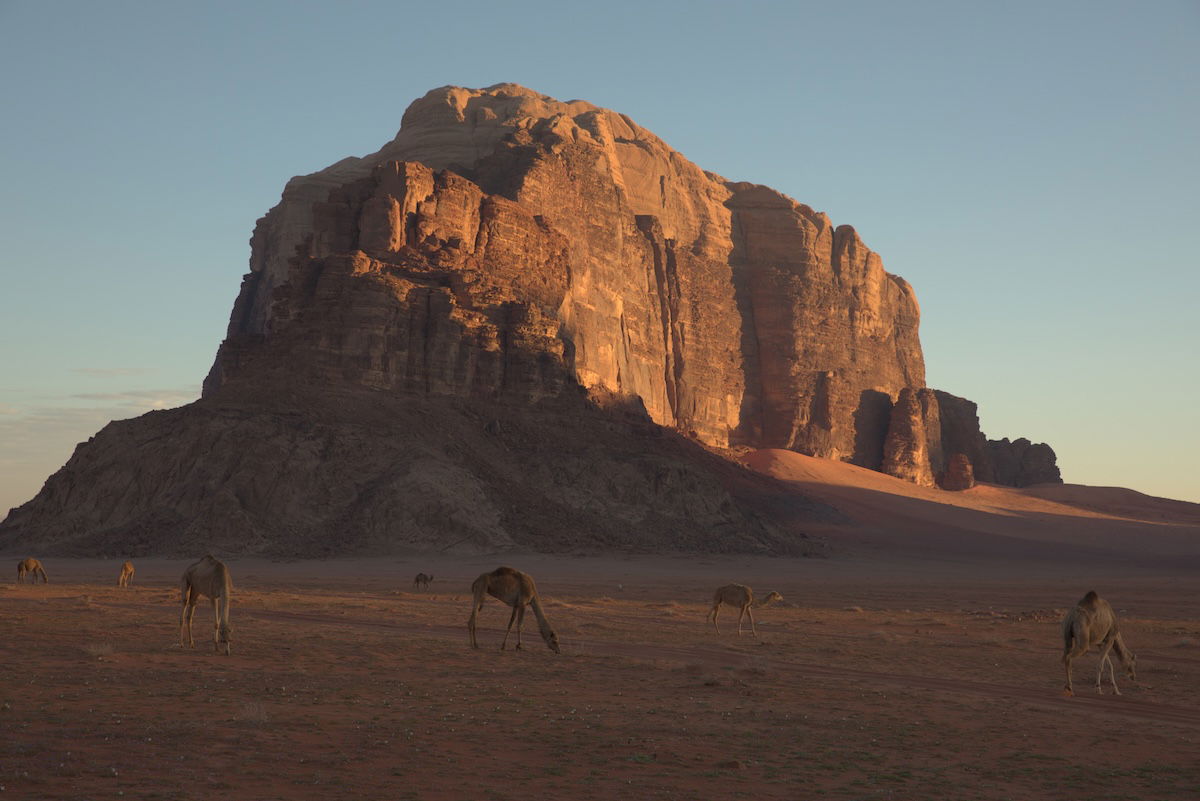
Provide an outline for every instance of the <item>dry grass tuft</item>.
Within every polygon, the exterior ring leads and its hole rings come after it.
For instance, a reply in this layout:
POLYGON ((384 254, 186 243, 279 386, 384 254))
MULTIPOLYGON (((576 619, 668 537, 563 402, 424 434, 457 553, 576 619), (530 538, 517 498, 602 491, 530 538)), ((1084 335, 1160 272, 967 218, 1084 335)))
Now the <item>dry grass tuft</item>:
POLYGON ((111 656, 114 652, 114 646, 110 643, 90 643, 82 647, 83 651, 90 656, 100 659, 106 656, 111 656))
POLYGON ((241 724, 254 726, 263 725, 269 722, 269 716, 265 708, 262 703, 254 701, 249 701, 244 704, 239 712, 234 716, 234 720, 241 724))

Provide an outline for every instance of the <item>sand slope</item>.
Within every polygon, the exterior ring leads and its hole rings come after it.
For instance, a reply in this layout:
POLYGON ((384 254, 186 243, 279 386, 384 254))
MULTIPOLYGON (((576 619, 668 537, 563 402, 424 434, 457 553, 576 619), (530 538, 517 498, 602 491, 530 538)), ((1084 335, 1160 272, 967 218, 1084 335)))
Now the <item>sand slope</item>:
POLYGON ((856 544, 908 552, 950 552, 964 556, 1027 554, 1058 558, 1071 553, 1081 558, 1164 561, 1200 565, 1200 504, 1151 497, 1127 489, 1048 484, 1022 489, 983 484, 962 493, 922 487, 883 474, 840 462, 809 457, 789 451, 772 449, 750 452, 742 460, 749 468, 790 483, 800 492, 835 507, 850 519, 846 526, 821 528, 834 545, 852 549, 856 544))

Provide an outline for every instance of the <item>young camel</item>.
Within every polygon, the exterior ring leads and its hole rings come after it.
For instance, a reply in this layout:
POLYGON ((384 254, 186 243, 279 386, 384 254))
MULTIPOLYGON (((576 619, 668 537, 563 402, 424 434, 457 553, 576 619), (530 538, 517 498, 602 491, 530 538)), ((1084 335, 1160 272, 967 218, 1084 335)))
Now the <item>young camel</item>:
POLYGON ((180 641, 182 647, 185 637, 189 647, 194 647, 192 636, 192 619, 201 595, 209 597, 212 601, 214 613, 214 645, 216 652, 220 652, 223 644, 225 654, 230 655, 231 643, 229 617, 232 589, 230 573, 225 565, 210 555, 206 556, 188 567, 181 579, 182 606, 180 621, 180 641))
POLYGON ((135 569, 131 561, 126 560, 122 565, 118 581, 118 586, 123 588, 128 587, 131 583, 135 573, 135 569))
POLYGON ((430 583, 435 578, 431 575, 424 574, 423 572, 416 575, 413 582, 414 589, 418 588, 422 586, 428 590, 430 583))
POLYGON ((23 583, 24 579, 27 574, 32 574, 32 583, 36 584, 39 574, 43 583, 48 583, 48 578, 39 560, 31 557, 20 561, 17 566, 17 583, 23 583))
POLYGON ((722 603, 740 608, 737 633, 740 637, 743 617, 748 614, 752 627, 753 636, 758 637, 751 607, 762 607, 776 601, 782 601, 783 597, 778 592, 772 591, 762 601, 756 602, 751 587, 739 584, 733 583, 718 588, 714 594, 712 608, 705 619, 711 619, 719 635, 720 631, 716 620, 722 603))
POLYGON ((471 615, 468 621, 468 627, 471 646, 477 649, 476 628, 477 614, 482 608, 487 594, 514 608, 500 650, 504 649, 515 619, 517 626, 517 650, 522 649, 521 638, 522 625, 526 607, 531 607, 537 619, 541 635, 547 646, 556 653, 561 653, 557 637, 544 615, 535 583, 530 576, 512 568, 502 566, 491 572, 480 575, 472 584, 473 599, 471 615))
POLYGON ((1071 664, 1073 660, 1083 655, 1094 645, 1100 647, 1101 657, 1096 682, 1097 693, 1103 694, 1101 683, 1105 664, 1107 663, 1114 694, 1121 695, 1116 683, 1110 651, 1116 652, 1129 678, 1136 682, 1136 657, 1126 646, 1119 632, 1116 617, 1109 603, 1102 599, 1093 591, 1089 591, 1063 619, 1062 628, 1064 643, 1063 661, 1066 674, 1065 695, 1074 695, 1071 674, 1071 664))

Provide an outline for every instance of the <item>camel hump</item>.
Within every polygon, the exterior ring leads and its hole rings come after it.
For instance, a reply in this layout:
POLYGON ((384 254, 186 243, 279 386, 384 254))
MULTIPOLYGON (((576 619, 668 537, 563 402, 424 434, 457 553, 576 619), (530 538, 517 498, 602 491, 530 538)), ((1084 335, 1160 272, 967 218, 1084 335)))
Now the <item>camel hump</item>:
POLYGON ((491 575, 496 577, 505 576, 514 576, 519 575, 519 571, 513 568, 506 566, 501 566, 492 571, 491 575))
POLYGON ((1098 603, 1099 597, 1095 591, 1089 591, 1079 602, 1079 606, 1093 607, 1098 603))

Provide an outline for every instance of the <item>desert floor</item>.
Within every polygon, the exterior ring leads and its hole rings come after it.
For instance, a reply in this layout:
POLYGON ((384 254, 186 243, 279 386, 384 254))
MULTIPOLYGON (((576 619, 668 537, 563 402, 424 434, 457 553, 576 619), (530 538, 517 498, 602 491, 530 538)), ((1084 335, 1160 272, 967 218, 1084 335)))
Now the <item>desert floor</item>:
POLYGON ((1076 566, 1067 580, 1053 562, 878 557, 828 559, 489 556, 280 562, 229 559, 235 582, 233 655, 213 654, 211 607, 198 609, 195 650, 178 647, 178 578, 187 561, 141 559, 132 589, 115 587, 119 561, 44 559, 52 584, 0 586, 0 798, 69 799, 463 799, 752 798, 919 799, 1200 799, 1200 584, 1191 570, 1076 566), (1095 694, 1096 654, 1076 662, 1076 697, 1064 697, 1059 620, 1066 608, 1092 587, 1113 601, 1138 660, 1138 684, 1117 673, 1122 695, 1095 694), (532 614, 527 617, 523 651, 498 649, 510 613, 492 599, 481 612, 480 650, 467 646, 470 580, 503 561, 534 574, 564 649, 558 656, 542 645, 532 614), (704 620, 712 590, 731 579, 783 593, 785 602, 758 611, 759 639, 736 632, 736 610, 723 610, 719 636, 704 620), (410 581, 419 570, 435 575, 431 590, 415 592, 410 581))

